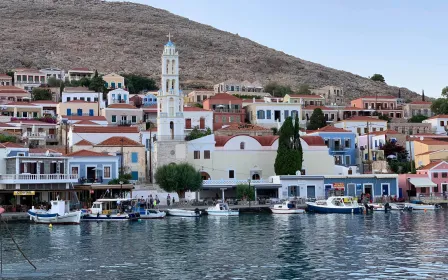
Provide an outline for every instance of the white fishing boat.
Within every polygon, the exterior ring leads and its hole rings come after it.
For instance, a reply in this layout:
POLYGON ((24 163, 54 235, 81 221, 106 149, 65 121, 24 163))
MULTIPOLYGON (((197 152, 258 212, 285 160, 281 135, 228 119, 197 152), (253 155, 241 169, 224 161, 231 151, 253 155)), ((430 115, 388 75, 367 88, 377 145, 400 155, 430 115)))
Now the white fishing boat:
POLYGON ((329 198, 326 200, 318 200, 314 202, 306 202, 308 211, 312 212, 321 213, 353 213, 355 214, 363 212, 363 206, 358 205, 357 199, 349 196, 334 196, 329 198))
POLYGON ((204 211, 206 211, 208 215, 215 216, 237 216, 239 215, 239 211, 237 210, 231 210, 228 205, 227 203, 218 203, 213 207, 209 207, 209 208, 204 211))
POLYGON ((41 224, 79 224, 81 217, 81 211, 70 211, 70 205, 68 201, 58 200, 50 201, 51 207, 48 211, 40 209, 35 209, 34 206, 28 212, 30 219, 36 223, 41 224))
POLYGON ((201 212, 199 209, 192 210, 174 209, 168 209, 166 211, 169 216, 188 217, 200 217, 202 213, 201 212))
POLYGON ((271 210, 273 214, 301 214, 305 213, 305 210, 303 209, 297 208, 297 204, 296 201, 284 201, 283 203, 279 204, 275 204, 269 209, 271 210))
POLYGON ((386 204, 380 203, 371 203, 373 204, 368 204, 369 208, 370 206, 373 211, 381 211, 392 210, 397 211, 395 210, 401 211, 399 210, 404 210, 405 206, 403 204, 389 203, 384 203, 386 204))
POLYGON ((436 210, 441 209, 441 206, 437 204, 432 205, 428 204, 418 203, 405 203, 405 208, 407 208, 409 210, 436 210))
POLYGON ((140 218, 143 219, 161 219, 165 217, 166 215, 166 213, 157 209, 143 209, 141 210, 136 212, 140 214, 140 218))
POLYGON ((94 202, 91 208, 90 208, 82 215, 81 220, 86 221, 121 221, 136 220, 140 219, 140 213, 133 211, 132 200, 124 198, 111 198, 107 199, 103 198, 104 199, 99 199, 94 202))

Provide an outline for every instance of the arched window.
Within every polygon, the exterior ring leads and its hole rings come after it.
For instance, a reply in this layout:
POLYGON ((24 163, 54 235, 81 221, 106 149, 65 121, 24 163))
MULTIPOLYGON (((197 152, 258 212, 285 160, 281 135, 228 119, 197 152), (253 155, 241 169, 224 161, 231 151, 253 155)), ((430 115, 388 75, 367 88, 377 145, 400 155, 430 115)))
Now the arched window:
POLYGON ((257 119, 265 119, 265 111, 263 110, 258 110, 257 113, 257 119))
POLYGON ((260 180, 260 175, 258 173, 254 173, 252 176, 252 180, 260 180))
POLYGON ((174 79, 172 80, 171 89, 174 89, 175 85, 175 80, 174 79))
POLYGON ((169 79, 166 80, 166 85, 165 92, 168 92, 169 90, 169 79))
POLYGON ((245 149, 245 142, 241 142, 240 145, 240 149, 243 150, 245 149))
POLYGON ((298 113, 298 111, 297 110, 293 110, 292 109, 291 114, 294 119, 295 117, 298 113))
POLYGON ((170 62, 167 58, 166 63, 166 74, 169 74, 169 66, 170 62))

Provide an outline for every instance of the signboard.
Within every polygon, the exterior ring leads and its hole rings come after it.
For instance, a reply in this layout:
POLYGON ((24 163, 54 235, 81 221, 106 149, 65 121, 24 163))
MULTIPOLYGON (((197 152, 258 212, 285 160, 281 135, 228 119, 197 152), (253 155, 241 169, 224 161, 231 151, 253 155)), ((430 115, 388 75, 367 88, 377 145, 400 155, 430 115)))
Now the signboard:
POLYGON ((356 191, 358 192, 362 192, 362 185, 361 184, 357 184, 356 187, 356 191))
POLYGON ((335 189, 344 190, 345 188, 345 187, 344 183, 333 183, 333 188, 335 189))
POLYGON ((35 195, 35 191, 14 191, 14 195, 23 195, 21 196, 26 195, 35 195))

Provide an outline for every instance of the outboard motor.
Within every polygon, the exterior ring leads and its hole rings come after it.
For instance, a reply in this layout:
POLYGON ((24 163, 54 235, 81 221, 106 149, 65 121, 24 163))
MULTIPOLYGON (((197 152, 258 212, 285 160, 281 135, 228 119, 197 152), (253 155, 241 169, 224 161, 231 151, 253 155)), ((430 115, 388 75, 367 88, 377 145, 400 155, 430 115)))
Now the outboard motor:
POLYGON ((385 209, 385 213, 387 213, 391 208, 390 204, 388 203, 387 202, 384 206, 385 209))
POLYGON ((201 211, 197 208, 194 210, 196 212, 194 213, 200 215, 201 213, 201 211))
POLYGON ((364 206, 366 210, 366 213, 369 213, 367 212, 371 209, 370 208, 367 203, 364 203, 364 206))

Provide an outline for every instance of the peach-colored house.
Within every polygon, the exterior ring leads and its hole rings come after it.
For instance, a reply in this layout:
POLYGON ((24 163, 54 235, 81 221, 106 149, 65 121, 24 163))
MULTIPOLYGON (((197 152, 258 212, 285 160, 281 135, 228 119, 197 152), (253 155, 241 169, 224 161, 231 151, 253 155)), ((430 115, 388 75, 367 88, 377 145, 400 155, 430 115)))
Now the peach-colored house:
POLYGON ((351 106, 354 107, 366 109, 375 110, 379 112, 392 118, 403 118, 403 110, 400 108, 398 108, 398 98, 391 96, 365 96, 351 101, 351 106))

